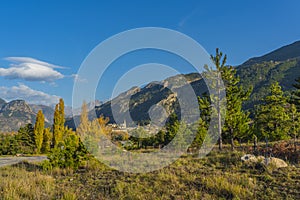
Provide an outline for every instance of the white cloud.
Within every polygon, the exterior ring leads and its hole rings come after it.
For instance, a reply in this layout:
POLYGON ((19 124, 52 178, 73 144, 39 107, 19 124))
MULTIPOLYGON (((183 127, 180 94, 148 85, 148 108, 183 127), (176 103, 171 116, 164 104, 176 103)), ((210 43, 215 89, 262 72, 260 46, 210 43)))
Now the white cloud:
POLYGON ((0 75, 9 79, 22 79, 28 81, 39 81, 52 82, 55 80, 60 79, 64 77, 64 75, 53 69, 58 68, 62 69, 66 67, 64 67, 55 65, 28 57, 9 57, 5 59, 11 62, 10 67, 8 68, 0 68, 0 75))
POLYGON ((87 82, 87 79, 82 78, 77 74, 72 74, 71 76, 74 80, 74 82, 87 82))
POLYGON ((31 88, 25 85, 20 83, 18 86, 9 87, 5 87, 1 86, 0 89, 0 97, 8 101, 14 100, 16 99, 20 99, 24 100, 29 103, 34 104, 53 105, 57 103, 58 103, 60 97, 55 95, 51 95, 43 92, 42 91, 34 90, 31 88))

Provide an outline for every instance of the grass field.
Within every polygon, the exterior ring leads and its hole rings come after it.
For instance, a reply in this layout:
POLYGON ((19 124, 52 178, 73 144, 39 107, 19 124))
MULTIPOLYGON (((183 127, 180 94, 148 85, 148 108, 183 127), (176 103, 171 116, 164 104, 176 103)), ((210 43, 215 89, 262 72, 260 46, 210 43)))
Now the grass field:
POLYGON ((184 156, 171 165, 165 168, 154 172, 141 174, 132 174, 120 172, 110 169, 95 161, 89 162, 86 167, 76 171, 65 169, 54 169, 46 171, 42 169, 41 164, 32 164, 25 162, 9 167, 0 168, 0 199, 300 199, 300 167, 298 162, 290 162, 288 167, 279 169, 266 168, 260 165, 245 165, 240 159, 244 152, 237 150, 232 152, 226 149, 222 152, 215 150, 206 157, 201 159, 196 158, 191 155, 184 156))

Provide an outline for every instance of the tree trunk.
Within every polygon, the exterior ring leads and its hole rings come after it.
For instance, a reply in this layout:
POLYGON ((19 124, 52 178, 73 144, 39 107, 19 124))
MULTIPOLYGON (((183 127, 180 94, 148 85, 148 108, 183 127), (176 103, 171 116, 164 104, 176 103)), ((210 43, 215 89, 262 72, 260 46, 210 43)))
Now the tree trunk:
POLYGON ((235 147, 234 144, 233 130, 233 128, 230 128, 231 142, 231 150, 233 151, 235 147))
POLYGON ((257 137, 256 136, 254 137, 253 146, 254 152, 258 151, 257 150, 257 137))
POLYGON ((234 140, 232 136, 231 139, 231 150, 233 151, 235 147, 234 146, 234 140))
POLYGON ((218 120, 218 126, 219 142, 219 150, 222 151, 222 129, 221 125, 222 127, 221 120, 221 112, 220 108, 221 110, 220 106, 221 107, 220 103, 221 99, 220 98, 221 94, 220 87, 221 83, 220 85, 220 77, 221 79, 220 74, 221 73, 219 70, 218 77, 218 81, 217 79, 218 85, 217 84, 218 91, 217 104, 218 120))
POLYGON ((295 153, 297 150, 297 146, 296 139, 297 141, 296 137, 296 134, 294 134, 294 149, 295 153))

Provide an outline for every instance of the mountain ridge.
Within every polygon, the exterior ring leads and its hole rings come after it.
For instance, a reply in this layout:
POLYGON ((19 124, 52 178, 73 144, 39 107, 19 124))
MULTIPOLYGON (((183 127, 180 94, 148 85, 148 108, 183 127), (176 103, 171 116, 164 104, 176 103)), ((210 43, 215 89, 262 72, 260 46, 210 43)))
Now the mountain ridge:
POLYGON ((268 53, 261 56, 255 57, 249 59, 245 62, 238 66, 245 66, 252 65, 259 62, 278 61, 286 61, 286 60, 300 57, 300 40, 287 45, 283 46, 268 53))
MULTIPOLYGON (((145 85, 144 87, 139 87, 135 86, 128 90, 120 94, 112 100, 102 103, 89 104, 90 113, 95 112, 97 116, 103 115, 110 118, 111 122, 115 122, 112 115, 111 104, 113 102, 117 109, 117 115, 123 116, 129 111, 131 117, 137 124, 147 124, 150 120, 148 111, 151 107, 156 105, 163 106, 167 112, 177 112, 180 108, 176 96, 171 90, 176 91, 183 90, 185 86, 181 84, 180 77, 184 76, 185 80, 192 86, 197 97, 208 90, 204 81, 198 73, 191 73, 189 74, 172 76, 162 81, 154 81, 145 85), (129 109, 125 106, 129 98, 129 109)), ((288 93, 293 89, 294 80, 300 76, 300 40, 285 46, 284 46, 262 56, 251 58, 239 66, 236 66, 237 74, 240 78, 240 83, 245 89, 251 85, 254 89, 249 101, 245 102, 244 109, 253 109, 256 104, 260 103, 261 99, 268 94, 268 87, 277 80, 280 84, 285 92, 288 93)), ((24 112, 20 117, 23 121, 34 123, 33 117, 39 109, 42 109, 46 117, 48 123, 52 123, 54 110, 49 107, 41 105, 28 105, 31 110, 26 106, 22 104, 24 112)), ((9 103, 0 98, 0 130, 8 126, 4 122, 15 126, 9 121, 14 121, 19 125, 19 121, 15 119, 9 120, 11 116, 6 115, 2 108, 9 103), (4 115, 9 119, 4 119, 4 115)), ((68 117, 65 124, 74 129, 75 127, 73 117, 68 117)), ((80 115, 80 109, 77 109, 75 115, 80 115)), ((79 123, 80 116, 74 118, 79 123)), ((17 127, 11 127, 11 130, 17 130, 17 127)))

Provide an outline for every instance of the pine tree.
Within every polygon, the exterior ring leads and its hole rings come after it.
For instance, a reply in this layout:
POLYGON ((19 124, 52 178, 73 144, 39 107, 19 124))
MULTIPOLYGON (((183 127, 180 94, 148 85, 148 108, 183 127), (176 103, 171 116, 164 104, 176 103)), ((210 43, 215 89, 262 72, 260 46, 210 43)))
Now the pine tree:
MULTIPOLYGON (((236 75, 236 69, 231 66, 226 66, 227 57, 226 54, 223 58, 223 54, 216 48, 216 56, 210 56, 216 66, 217 71, 221 73, 221 76, 225 86, 226 94, 226 108, 225 123, 221 131, 220 128, 220 115, 219 118, 219 149, 222 150, 222 141, 223 135, 229 137, 232 149, 235 147, 233 142, 234 138, 248 135, 250 130, 249 123, 250 122, 249 113, 242 111, 242 105, 244 101, 248 100, 252 90, 252 88, 247 89, 249 90, 244 90, 242 86, 239 85, 240 79, 236 75)), ((219 116, 221 112, 220 107, 218 104, 217 111, 219 116)))
POLYGON ((207 134, 207 131, 209 126, 211 114, 211 105, 209 97, 207 94, 208 93, 204 93, 202 97, 198 97, 198 100, 200 112, 200 118, 197 124, 196 125, 196 136, 191 146, 192 147, 199 149, 203 143, 204 140, 207 134))
POLYGON ((295 85, 294 83, 293 85, 295 88, 295 89, 292 93, 292 99, 291 99, 293 104, 295 104, 297 108, 297 111, 300 112, 300 77, 294 81, 296 81, 295 85))
POLYGON ((174 113, 172 113, 169 117, 168 121, 166 125, 166 130, 165 138, 164 140, 166 146, 175 136, 179 129, 180 123, 176 114, 174 113))
POLYGON ((256 129, 259 134, 258 136, 261 138, 266 138, 273 141, 275 140, 288 139, 288 133, 290 128, 289 123, 290 119, 288 109, 289 106, 287 102, 287 98, 283 94, 281 87, 278 82, 276 82, 270 86, 270 90, 271 94, 263 99, 263 103, 257 107, 255 121, 256 125, 256 129))
POLYGON ((238 85, 239 81, 240 81, 238 77, 236 77, 236 70, 231 66, 224 70, 224 74, 223 79, 225 83, 226 91, 227 108, 226 112, 225 123, 223 128, 223 132, 225 136, 229 137, 232 150, 234 149, 234 138, 239 138, 240 139, 249 135, 250 129, 249 124, 250 122, 249 113, 242 110, 242 105, 244 101, 248 100, 252 89, 245 91, 242 87, 238 85))
POLYGON ((27 153, 34 153, 34 150, 36 145, 35 143, 34 128, 32 124, 27 124, 26 126, 22 127, 18 130, 18 134, 16 136, 16 140, 18 141, 19 151, 26 154, 27 153))
POLYGON ((211 55, 211 59, 215 65, 216 67, 217 82, 216 85, 213 86, 216 87, 217 93, 215 96, 211 96, 212 99, 213 97, 213 102, 215 102, 214 109, 214 110, 217 114, 218 118, 217 120, 218 124, 217 123, 218 129, 218 138, 219 136, 218 142, 219 146, 219 150, 222 150, 223 143, 222 134, 222 130, 221 117, 223 110, 221 110, 221 99, 222 90, 221 85, 222 71, 226 66, 225 66, 227 58, 226 54, 224 57, 221 51, 220 53, 218 47, 216 50, 216 54, 215 56, 211 55))
POLYGON ((40 153, 41 151, 43 140, 44 127, 44 123, 45 119, 43 114, 42 111, 43 110, 39 110, 36 117, 36 120, 34 128, 34 134, 36 149, 36 153, 40 153))
POLYGON ((296 106, 293 104, 291 104, 290 107, 290 135, 294 140, 294 148, 296 152, 297 146, 296 142, 300 131, 300 114, 297 110, 296 106))

